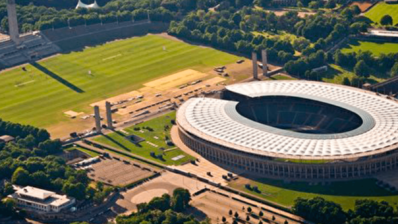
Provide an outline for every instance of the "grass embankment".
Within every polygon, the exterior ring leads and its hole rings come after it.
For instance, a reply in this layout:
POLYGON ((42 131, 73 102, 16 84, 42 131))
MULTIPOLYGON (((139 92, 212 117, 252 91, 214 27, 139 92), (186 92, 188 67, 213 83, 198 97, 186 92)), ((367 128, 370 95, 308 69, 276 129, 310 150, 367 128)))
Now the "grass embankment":
POLYGON ((78 150, 85 153, 90 156, 93 157, 99 156, 101 154, 94 151, 88 150, 84 148, 76 146, 74 146, 72 147, 66 149, 64 149, 69 151, 72 150, 78 150))
POLYGON ((388 202, 393 205, 397 205, 398 199, 398 194, 390 192, 376 185, 376 180, 374 179, 355 180, 351 181, 335 182, 327 185, 323 185, 320 183, 311 185, 308 183, 300 182, 284 183, 283 181, 267 179, 248 180, 244 179, 245 180, 240 180, 230 183, 230 186, 243 191, 277 203, 289 207, 293 205, 294 201, 297 197, 308 198, 319 196, 335 202, 339 204, 346 210, 355 208, 354 207, 355 200, 362 199, 383 200, 388 202), (251 184, 251 186, 257 186, 261 193, 256 193, 245 188, 245 184, 251 184))
POLYGON ((383 54, 396 53, 398 52, 398 43, 386 42, 365 41, 357 40, 351 40, 341 49, 342 53, 355 52, 363 51, 362 52, 368 51, 372 53, 376 57, 383 53, 383 54))
MULTIPOLYGON (((331 83, 342 84, 344 79, 344 78, 348 78, 351 82, 353 78, 357 77, 352 71, 342 67, 334 64, 330 64, 327 72, 321 72, 319 77, 323 80, 322 81, 331 83)), ((373 74, 369 77, 364 80, 366 84, 367 83, 373 84, 385 81, 389 78, 388 74, 382 73, 380 73, 376 71, 372 71, 373 74)))
POLYGON ((149 35, 114 42, 83 50, 53 57, 35 64, 26 66, 26 72, 19 68, 1 72, 0 93, 0 117, 5 120, 43 127, 47 127, 69 119, 63 113, 69 110, 80 112, 92 113, 92 109, 88 104, 113 96, 140 88, 148 81, 186 69, 191 68, 201 71, 205 71, 215 66, 235 62, 238 57, 214 49, 195 46, 153 35, 149 35), (91 76, 87 73, 91 69, 91 76), (163 50, 164 45, 167 50, 163 50))
POLYGON ((195 158, 185 153, 175 146, 168 146, 165 141, 166 136, 170 137, 171 120, 175 120, 176 112, 172 112, 162 116, 134 126, 127 128, 122 131, 118 131, 107 135, 98 137, 93 139, 95 141, 124 150, 125 150, 145 158, 154 161, 167 165, 179 165, 195 158), (130 141, 126 137, 133 134, 145 139, 145 141, 135 144, 130 141), (154 152, 156 155, 163 154, 163 160, 152 157, 150 152, 154 152), (178 160, 174 161, 172 159, 183 154, 184 157, 178 160), (145 127, 149 127, 153 129, 153 132, 142 128, 145 127), (140 128, 140 130, 134 130, 134 128, 140 128), (166 124, 169 128, 165 129, 166 124))

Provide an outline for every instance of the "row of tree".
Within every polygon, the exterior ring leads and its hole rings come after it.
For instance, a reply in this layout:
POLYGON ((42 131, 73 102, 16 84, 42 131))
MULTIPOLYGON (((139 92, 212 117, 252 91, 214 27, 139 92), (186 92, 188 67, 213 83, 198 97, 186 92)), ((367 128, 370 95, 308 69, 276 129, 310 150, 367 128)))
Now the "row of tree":
POLYGON ((163 196, 154 198, 148 203, 137 204, 138 211, 128 216, 118 216, 116 220, 117 224, 207 224, 211 223, 207 220, 202 222, 197 221, 192 215, 188 216, 180 213, 189 207, 189 203, 191 199, 189 191, 181 188, 176 188, 173 192, 172 196, 165 194, 163 196))
POLYGON ((296 199, 295 203, 292 209, 294 213, 307 219, 315 223, 322 224, 328 224, 332 223, 337 224, 376 224, 389 223, 393 224, 398 223, 398 215, 392 206, 388 203, 383 201, 381 202, 365 199, 366 200, 356 200, 354 210, 344 211, 340 205, 330 201, 328 201, 320 197, 317 197, 312 199, 306 199, 300 198, 296 199))
POLYGON ((379 72, 380 73, 390 73, 391 77, 398 75, 398 53, 394 53, 384 54, 383 53, 376 57, 372 53, 368 51, 364 51, 344 53, 340 51, 336 51, 333 57, 334 63, 343 67, 353 70, 355 74, 361 77, 367 78, 372 74, 379 72))
POLYGON ((62 145, 60 140, 51 140, 47 131, 30 126, 17 124, 0 120, 0 135, 10 135, 14 137, 15 141, 0 144, 0 179, 5 179, 16 185, 27 186, 27 185, 63 193, 76 198, 78 200, 98 198, 98 203, 109 193, 89 187, 89 181, 86 171, 82 170, 76 170, 66 165, 65 160, 56 155, 62 152, 62 145))

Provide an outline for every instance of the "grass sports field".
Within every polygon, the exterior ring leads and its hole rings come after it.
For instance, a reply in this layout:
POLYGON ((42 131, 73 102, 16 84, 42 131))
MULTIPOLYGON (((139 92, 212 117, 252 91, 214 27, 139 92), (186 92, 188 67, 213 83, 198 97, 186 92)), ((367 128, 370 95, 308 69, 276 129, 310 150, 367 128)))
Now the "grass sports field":
POLYGON ((329 185, 322 185, 321 183, 310 185, 307 183, 301 182, 283 183, 283 181, 267 179, 259 179, 255 181, 241 178, 241 179, 230 183, 230 186, 246 192, 280 204, 289 207, 293 205, 294 201, 297 197, 307 198, 311 198, 319 196, 337 203, 341 205, 346 210, 354 208, 355 200, 362 199, 383 200, 389 202, 391 205, 396 206, 398 201, 398 195, 390 192, 376 185, 375 179, 368 179, 337 182, 332 183, 329 185), (258 188, 261 193, 256 193, 245 188, 245 184, 251 184, 251 186, 258 186, 258 188))
POLYGON ((87 112, 92 113, 92 109, 89 104, 109 97, 141 88, 145 82, 189 68, 195 69, 199 71, 207 71, 213 66, 226 64, 234 62, 238 57, 209 48, 194 46, 181 42, 154 35, 148 35, 114 42, 76 52, 53 57, 41 62, 26 66, 26 72, 19 68, 0 72, 0 117, 5 120, 45 127, 70 119, 64 116, 63 112, 70 110, 87 112))
POLYGON ((185 153, 175 146, 168 146, 165 142, 165 136, 170 137, 171 120, 175 120, 176 112, 174 111, 159 117, 137 125, 124 129, 123 132, 118 131, 107 135, 95 138, 94 141, 106 144, 120 149, 125 150, 154 161, 168 165, 179 165, 195 158, 185 153), (145 139, 146 140, 141 142, 138 144, 134 144, 125 137, 132 134, 145 139), (150 156, 153 151, 156 155, 163 154, 163 160, 150 156), (153 129, 153 132, 143 128, 144 127, 149 127, 153 129), (173 158, 177 159, 179 156, 183 158, 174 161, 173 158), (134 130, 134 128, 140 128, 140 130, 134 130), (169 126, 166 130, 165 126, 169 126))
POLYGON ((398 23, 398 4, 388 4, 383 2, 379 2, 378 4, 365 13, 365 16, 374 22, 378 24, 380 23, 381 18, 385 15, 390 15, 393 19, 393 25, 394 25, 398 23))
POLYGON ((393 53, 397 53, 398 51, 398 45, 397 43, 387 42, 379 42, 365 41, 351 40, 340 50, 344 53, 353 52, 363 51, 361 52, 368 51, 369 51, 376 56, 378 56, 382 53, 386 54, 393 53))

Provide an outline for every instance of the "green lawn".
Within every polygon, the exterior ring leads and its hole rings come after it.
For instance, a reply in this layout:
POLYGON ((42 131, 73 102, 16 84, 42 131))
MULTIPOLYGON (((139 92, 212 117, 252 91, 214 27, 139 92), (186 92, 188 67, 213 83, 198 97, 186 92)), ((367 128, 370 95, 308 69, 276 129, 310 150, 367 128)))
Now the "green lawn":
POLYGON ((26 66, 28 71, 24 72, 21 68, 0 72, 1 79, 0 86, 0 117, 6 120, 43 127, 47 127, 61 121, 69 121, 63 112, 70 110, 93 113, 88 104, 116 95, 140 88, 145 82, 189 68, 203 71, 217 65, 221 65, 235 62, 238 57, 214 49, 195 46, 153 35, 149 35, 109 43, 80 51, 53 57, 33 65, 26 66), (92 75, 88 75, 88 70, 92 70, 92 75), (163 50, 164 45, 167 50, 163 50))
POLYGON ((355 200, 362 199, 384 200, 396 206, 398 202, 398 194, 390 192, 376 185, 375 179, 369 179, 349 181, 331 183, 330 185, 324 185, 320 184, 314 185, 309 185, 308 183, 300 182, 284 183, 282 181, 267 179, 259 179, 255 181, 251 180, 240 180, 230 183, 230 186, 246 192, 252 194, 288 207, 292 206, 296 197, 311 198, 318 196, 322 197, 328 200, 331 200, 341 205, 345 210, 353 209, 355 200), (257 186, 261 193, 257 193, 244 188, 245 184, 250 184, 253 186, 257 186))
POLYGON ((376 56, 378 56, 382 53, 386 54, 393 53, 397 53, 398 51, 398 43, 386 42, 379 42, 365 41, 351 40, 340 50, 344 53, 353 52, 363 51, 361 52, 369 51, 376 56))
POLYGON ((176 147, 174 146, 167 146, 164 139, 166 135, 170 137, 171 120, 175 120, 176 112, 172 112, 162 116, 134 126, 127 128, 122 132, 118 131, 107 135, 98 137, 93 140, 95 141, 128 151, 151 160, 159 162, 166 165, 179 165, 195 158, 185 153, 176 147), (125 137, 131 134, 136 135, 145 139, 145 140, 138 145, 134 144, 125 137), (163 154, 163 160, 154 158, 149 154, 153 151, 156 155, 163 154), (184 157, 176 161, 171 159, 184 154, 184 157), (149 127, 155 130, 149 131, 141 127, 149 127), (140 132, 133 129, 137 127, 140 127, 140 132), (160 150, 161 146, 166 150, 160 150), (165 129, 166 124, 169 128, 165 129), (148 142, 153 144, 146 143, 148 142))
POLYGON ((374 22, 379 24, 381 19, 384 15, 390 15, 393 19, 393 25, 397 24, 398 22, 398 5, 396 4, 389 4, 382 2, 379 3, 367 12, 366 11, 365 16, 374 22))
MULTIPOLYGON (((327 72, 322 72, 320 73, 320 77, 322 77, 322 81, 332 83, 342 84, 345 77, 347 77, 350 81, 356 76, 353 72, 346 69, 340 66, 334 64, 330 64, 327 72)), ((382 82, 389 78, 388 74, 385 74, 375 73, 365 80, 368 83, 372 84, 382 82)))
POLYGON ((272 75, 274 76, 270 77, 270 80, 296 80, 296 78, 291 77, 283 75, 272 75))
POLYGON ((99 156, 101 154, 94 151, 88 150, 81 147, 75 146, 73 147, 71 147, 64 150, 78 150, 85 153, 90 156, 93 157, 99 156))

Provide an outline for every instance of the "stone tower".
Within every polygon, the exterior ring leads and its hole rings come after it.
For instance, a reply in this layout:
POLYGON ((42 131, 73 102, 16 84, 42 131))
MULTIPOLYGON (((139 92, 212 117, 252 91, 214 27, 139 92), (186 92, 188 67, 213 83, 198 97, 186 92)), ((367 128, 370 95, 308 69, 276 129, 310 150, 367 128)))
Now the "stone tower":
POLYGON ((263 75, 264 77, 268 77, 268 71, 267 56, 267 52, 264 48, 261 53, 262 53, 262 62, 263 66, 262 71, 263 69, 263 75))
POLYGON ((111 103, 107 101, 106 104, 106 114, 108 127, 109 129, 113 129, 113 123, 112 116, 111 103))
POLYGON ((258 78, 258 69, 257 58, 257 54, 256 52, 252 52, 252 58, 253 74, 253 79, 257 80, 258 78))
POLYGON ((16 10, 16 5, 15 0, 7 0, 7 8, 8 16, 9 30, 9 34, 11 39, 14 43, 18 44, 20 43, 19 34, 18 24, 16 10))

